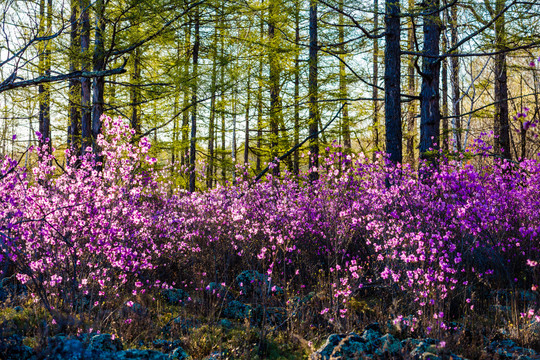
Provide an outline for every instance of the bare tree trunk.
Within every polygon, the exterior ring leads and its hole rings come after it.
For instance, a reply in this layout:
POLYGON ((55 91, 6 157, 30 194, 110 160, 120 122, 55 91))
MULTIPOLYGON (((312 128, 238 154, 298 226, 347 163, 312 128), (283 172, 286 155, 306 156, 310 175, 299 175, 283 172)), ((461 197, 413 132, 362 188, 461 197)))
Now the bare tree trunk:
POLYGON ((140 105, 140 90, 139 86, 140 78, 140 49, 136 48, 132 54, 133 64, 133 71, 131 74, 131 81, 132 85, 130 93, 131 111, 131 125, 137 135, 141 135, 141 124, 139 111, 140 105))
MULTIPOLYGON (((442 149, 447 152, 449 148, 448 139, 449 126, 448 119, 449 112, 448 107, 448 61, 445 57, 442 62, 442 70, 441 74, 442 80, 442 124, 441 141, 442 149)), ((442 36, 443 40, 443 53, 447 53, 446 52, 448 48, 448 43, 446 35, 446 31, 442 36)), ((443 16, 445 25, 447 22, 447 17, 443 16)), ((446 14, 446 11, 443 13, 446 14)))
POLYGON ((424 44, 423 53, 428 56, 424 56, 423 61, 422 72, 421 101, 420 148, 420 157, 434 162, 437 155, 431 151, 436 151, 439 147, 440 119, 439 91, 440 64, 436 59, 439 54, 439 45, 441 29, 439 14, 439 0, 427 0, 424 12, 424 44))
MULTIPOLYGON (((42 137, 40 143, 51 145, 50 120, 50 84, 41 84, 38 86, 39 98, 39 131, 42 137)), ((44 36, 51 32, 52 20, 52 0, 48 0, 46 5, 44 0, 40 0, 40 36, 44 36)), ((41 44, 39 51, 39 69, 41 74, 45 76, 50 76, 51 72, 51 63, 50 40, 49 40, 41 44)), ((47 151, 51 151, 50 145, 47 151)))
MULTIPOLYGON (((269 64, 270 72, 269 76, 270 80, 270 128, 271 132, 270 139, 270 143, 271 161, 272 161, 279 156, 278 142, 279 136, 279 127, 278 123, 279 119, 279 98, 280 78, 277 57, 275 39, 275 25, 276 11, 274 2, 270 2, 269 8, 268 29, 268 34, 270 46, 269 51, 269 64)), ((279 162, 272 170, 273 176, 279 176, 280 170, 279 162)))
MULTIPOLYGON (((75 78, 69 79, 69 115, 68 138, 68 145, 74 149, 80 149, 80 115, 78 95, 80 92, 80 80, 75 78)), ((77 56, 80 46, 80 40, 78 36, 78 0, 71 0, 70 31, 70 72, 73 72, 77 70, 79 66, 79 61, 77 60, 77 56)))
MULTIPOLYGON (((97 0, 95 4, 95 20, 96 24, 95 31, 95 40, 93 60, 93 71, 99 71, 104 70, 105 66, 105 55, 104 40, 103 38, 105 29, 104 8, 104 0, 97 0)), ((92 128, 93 148, 96 154, 99 150, 96 141, 98 135, 101 131, 101 115, 103 114, 104 94, 104 77, 96 77, 93 81, 93 97, 92 120, 92 128)))
POLYGON ((400 9, 399 0, 387 0, 386 5, 386 15, 385 17, 386 27, 385 68, 385 113, 386 135, 386 151, 389 155, 389 159, 394 163, 402 163, 402 139, 401 116, 400 81, 400 31, 400 19, 399 15, 400 9))
MULTIPOLYGON (((415 150, 416 130, 416 118, 417 108, 415 99, 408 102, 407 117, 407 128, 406 145, 407 161, 414 166, 416 162, 415 150)), ((409 54, 407 68, 408 90, 408 94, 412 96, 416 95, 416 83, 415 79, 414 56, 409 54)), ((413 20, 409 18, 408 31, 408 50, 412 52, 414 49, 414 35, 413 20)), ((409 12, 415 7, 414 0, 409 0, 408 4, 409 12)))
MULTIPOLYGON (((299 143, 300 112, 299 99, 300 70, 300 51, 298 50, 295 56, 294 88, 294 144, 296 147, 299 143)), ((300 43, 300 0, 296 0, 295 17, 295 41, 298 47, 300 43)), ((293 173, 298 176, 300 167, 299 162, 299 153, 298 149, 294 151, 293 164, 293 173)), ((260 169, 256 171, 260 172, 260 169)))
MULTIPOLYGON (((190 86, 185 86, 183 93, 183 108, 184 110, 182 116, 182 131, 181 154, 181 166, 185 165, 187 161, 188 146, 189 138, 189 125, 190 111, 188 108, 191 96, 190 90, 190 86)), ((185 32, 185 38, 186 58, 184 64, 184 73, 187 79, 190 76, 189 64, 191 57, 191 22, 185 32)))
MULTIPOLYGON (((380 136, 379 132, 380 122, 379 118, 380 106, 378 100, 379 93, 378 84, 379 70, 378 72, 379 39, 375 37, 374 41, 373 56, 373 84, 376 85, 372 87, 373 107, 373 124, 374 148, 375 152, 381 151, 380 144, 380 136)), ((379 5, 378 0, 374 0, 374 27, 376 30, 379 26, 379 5)), ((386 57, 385 60, 386 63, 386 57)))
POLYGON ((213 185, 214 153, 214 143, 216 108, 216 93, 217 71, 217 65, 218 61, 217 54, 217 47, 218 45, 217 40, 219 35, 218 32, 218 28, 217 15, 216 18, 216 22, 214 30, 214 35, 212 51, 213 53, 213 58, 211 78, 211 102, 210 106, 209 129, 208 150, 209 154, 209 158, 207 172, 207 188, 211 189, 213 185))
POLYGON ((236 86, 234 90, 233 101, 233 134, 231 151, 232 171, 232 180, 233 184, 236 184, 236 179, 237 175, 236 170, 236 156, 237 158, 236 151, 237 146, 236 139, 237 117, 237 89, 236 86))
MULTIPOLYGON (((318 69, 318 40, 317 7, 317 0, 310 0, 309 23, 309 35, 310 39, 309 46, 309 77, 308 81, 309 89, 309 124, 310 146, 310 150, 309 165, 310 169, 317 168, 319 163, 318 125, 320 116, 318 106, 318 81, 317 77, 318 69)), ((318 171, 313 171, 308 174, 311 181, 317 180, 320 177, 318 171)))
MULTIPOLYGON (((340 98, 345 99, 348 97, 346 71, 344 61, 346 51, 345 46, 344 26, 343 5, 343 0, 340 0, 339 5, 340 14, 339 15, 339 24, 338 41, 340 44, 340 56, 342 61, 339 62, 339 76, 340 98)), ((351 148, 350 125, 350 121, 348 111, 347 101, 343 99, 342 104, 343 107, 342 112, 342 123, 343 145, 345 153, 350 153, 351 148)), ((378 23, 378 15, 375 15, 377 18, 378 23)))
MULTIPOLYGON (((455 150, 459 152, 461 151, 461 123, 460 98, 459 73, 459 61, 457 57, 451 57, 450 61, 451 63, 451 75, 452 97, 452 112, 453 118, 452 125, 455 150)), ((451 19, 450 23, 451 39, 451 46, 454 47, 458 44, 457 23, 457 6, 453 5, 451 8, 451 19)))
MULTIPOLYGON (((511 159, 508 111, 508 93, 507 74, 506 53, 502 52, 495 55, 495 114, 494 123, 495 145, 495 153, 500 155, 506 159, 511 159)), ((506 49, 506 41, 505 18, 503 13, 495 22, 495 45, 497 51, 502 51, 506 49)), ((505 0, 496 0, 495 12, 498 14, 505 8, 505 0)))
POLYGON ((196 137, 197 115, 197 104, 198 62, 200 42, 200 34, 199 30, 200 24, 200 18, 199 9, 197 7, 195 15, 195 34, 193 50, 193 77, 192 100, 191 132, 190 151, 190 163, 189 186, 189 191, 194 193, 196 182, 195 166, 196 154, 196 137))
POLYGON ((250 138, 249 133, 250 129, 249 118, 250 114, 251 92, 251 75, 249 70, 248 74, 247 85, 247 90, 246 88, 247 94, 246 108, 245 121, 245 130, 244 153, 244 165, 249 167, 249 142, 250 138))
MULTIPOLYGON (((91 83, 90 79, 86 77, 81 77, 81 102, 82 114, 81 123, 82 139, 81 144, 82 150, 82 154, 84 154, 86 149, 92 145, 91 122, 91 83)), ((89 55, 90 37, 89 0, 80 0, 81 16, 81 50, 82 62, 81 71, 90 71, 90 59, 89 55)))

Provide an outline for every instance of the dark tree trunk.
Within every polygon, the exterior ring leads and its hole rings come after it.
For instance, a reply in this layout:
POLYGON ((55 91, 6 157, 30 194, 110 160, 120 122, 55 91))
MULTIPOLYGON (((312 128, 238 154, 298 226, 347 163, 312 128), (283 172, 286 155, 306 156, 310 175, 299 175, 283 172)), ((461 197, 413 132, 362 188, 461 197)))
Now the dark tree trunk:
MULTIPOLYGON (((270 139, 270 145, 271 161, 274 161, 279 155, 278 143, 279 135, 279 96, 280 81, 279 68, 276 50, 275 39, 275 31, 276 11, 274 2, 271 2, 269 8, 268 31, 268 35, 270 44, 269 55, 269 68, 270 72, 269 76, 270 80, 270 128, 271 132, 270 139)), ((274 176, 279 176, 280 170, 279 162, 273 168, 272 172, 274 176)))
MULTIPOLYGON (((91 78, 83 77, 81 79, 81 107, 82 111, 81 124, 82 139, 81 144, 83 154, 85 153, 86 149, 92 145, 91 120, 91 78)), ((90 29, 89 6, 89 0, 80 0, 81 16, 81 35, 80 35, 82 63, 81 71, 90 71, 90 56, 89 52, 90 40, 90 29)))
POLYGON ((247 92, 246 110, 245 117, 245 129, 244 152, 244 165, 249 167, 249 144, 250 136, 249 138, 250 125, 249 123, 251 99, 251 75, 248 71, 247 88, 246 90, 247 92))
MULTIPOLYGON (((508 111, 508 93, 507 74, 506 53, 503 52, 495 55, 495 114, 494 123, 495 145, 495 153, 506 159, 511 159, 509 126, 508 111)), ((497 51, 502 51, 506 49, 506 41, 505 18, 503 14, 495 22, 495 45, 497 51)), ((505 0, 496 0, 496 6, 495 11, 497 15, 505 9, 505 0)))
MULTIPOLYGON (((97 0, 95 4, 95 21, 96 21, 94 50, 93 59, 93 71, 100 71, 105 69, 105 55, 104 40, 103 38, 105 30, 104 7, 104 0, 97 0)), ((101 131, 101 115, 103 114, 104 94, 104 77, 96 77, 93 81, 93 97, 92 120, 92 128, 93 148, 96 154, 99 150, 96 141, 98 135, 101 131)))
MULTIPOLYGON (((453 122, 452 126, 454 134, 453 138, 455 144, 455 148, 459 153, 461 150, 461 123, 460 98, 459 75, 459 59, 456 57, 451 57, 450 61, 451 63, 451 76, 452 98, 452 108, 453 122)), ((451 45, 452 47, 456 46, 458 42, 457 25, 457 6, 453 5, 451 8, 451 19, 450 23, 451 39, 451 45)))
MULTIPOLYGON (((341 61, 339 63, 339 78, 340 98, 345 99, 348 97, 346 71, 344 61, 346 51, 345 46, 344 25, 343 4, 343 0, 340 0, 339 5, 340 14, 339 15, 339 23, 340 25, 338 35, 338 41, 340 44, 341 61)), ((342 125, 343 145, 345 153, 350 153, 351 147, 350 122, 346 100, 343 100, 342 103, 343 108, 342 111, 342 125)), ((378 15, 375 15, 377 18, 378 23, 378 15)))
MULTIPOLYGON (((409 163, 414 166, 416 161, 415 151, 416 145, 416 118, 417 108, 416 101, 412 100, 408 102, 407 115, 407 125, 406 148, 406 156, 409 163)), ((408 94, 412 96, 416 95, 416 84, 415 77, 414 58, 413 54, 408 56, 407 73, 407 80, 408 94)), ((408 50, 412 52, 414 49, 414 32, 412 20, 409 20, 408 31, 408 50)), ((409 12, 415 7, 414 0, 409 0, 408 2, 409 12)))
POLYGON ((196 153, 196 143, 197 107, 197 102, 198 62, 200 42, 200 34, 199 29, 200 25, 199 10, 197 7, 195 15, 195 27, 193 53, 193 76, 192 99, 191 131, 190 148, 190 152, 189 154, 190 158, 189 189, 190 193, 195 191, 196 179, 195 169, 196 153))
POLYGON ((440 61, 439 63, 435 57, 439 56, 439 45, 441 29, 439 14, 439 0, 427 0, 424 12, 424 23, 423 27, 424 35, 424 43, 423 52, 425 56, 423 57, 421 95, 421 109, 420 114, 421 118, 420 127, 420 158, 434 161, 437 154, 431 151, 436 151, 439 147, 440 118, 439 93, 440 61))
MULTIPOLYGON (((310 0, 309 23, 309 77, 308 81, 309 89, 309 124, 310 150, 309 165, 310 169, 317 168, 319 163, 318 159, 319 155, 318 132, 319 117, 318 102, 318 81, 317 77, 318 69, 318 45, 317 0, 310 0)), ((313 171, 308 175, 311 181, 317 180, 319 176, 318 171, 313 171)))
POLYGON ((212 65, 211 82, 211 101, 210 106, 209 129, 208 150, 209 156, 206 180, 208 190, 213 187, 213 180, 214 158, 215 125, 216 109, 216 94, 217 72, 217 66, 218 62, 217 53, 217 47, 218 45, 217 40, 219 35, 217 21, 214 30, 214 36, 212 49, 213 61, 212 65))
MULTIPOLYGON (((441 141, 442 149, 447 152, 449 148, 448 137, 449 128, 448 117, 449 113, 448 104, 448 61, 446 57, 442 62, 442 69, 441 73, 442 85, 442 124, 441 141)), ((447 53, 446 52, 448 48, 448 43, 447 38, 445 33, 443 33, 443 53, 447 53)), ((443 16, 445 24, 447 23, 447 16, 443 16)), ((446 14, 446 11, 443 13, 446 14)))
POLYGON ((399 15, 400 9, 399 0, 387 0, 385 21, 386 25, 386 32, 385 37, 386 41, 385 52, 385 114, 386 136, 386 151, 389 155, 390 161, 394 163, 402 163, 402 139, 401 116, 400 81, 400 19, 399 15))
MULTIPOLYGON (((39 131, 42 136, 40 143, 51 145, 50 120, 50 84, 41 84, 38 86, 39 98, 39 131)), ((51 32, 52 20, 52 0, 48 0, 46 5, 44 0, 40 0, 40 36, 44 36, 51 32)), ((39 62, 40 73, 45 76, 50 76, 51 72, 51 64, 50 39, 40 45, 39 62)), ((51 147, 49 146, 47 151, 51 152, 51 147)))
MULTIPOLYGON (((298 50, 295 56, 294 88, 294 144, 296 147, 299 143, 300 112, 299 99, 300 71, 300 50, 298 50)), ((296 44, 300 44, 300 0, 296 0, 295 23, 295 40, 296 44)), ((299 160, 299 151, 295 150, 293 157, 293 173, 298 176, 300 167, 299 160)))
MULTIPOLYGON (((377 99, 379 95, 378 83, 379 73, 378 69, 379 61, 379 39, 375 37, 374 41, 373 56, 373 83, 374 85, 372 89, 373 105, 373 125, 374 148, 375 152, 381 151, 380 144, 380 113, 380 105, 377 99)), ((376 30, 379 26, 379 4, 378 0, 374 0, 374 27, 376 30)), ((374 157, 375 160, 375 154, 374 157)))
POLYGON ((139 86, 140 78, 140 49, 136 48, 132 54, 133 60, 133 71, 131 74, 131 83, 132 85, 130 93, 131 111, 131 125, 137 135, 141 135, 141 124, 139 111, 140 105, 140 90, 139 86))
MULTIPOLYGON (((78 94, 80 94, 80 80, 75 78, 69 79, 69 115, 68 138, 68 145, 74 149, 80 149, 80 135, 81 119, 79 105, 78 94)), ((79 63, 77 59, 80 46, 80 40, 78 36, 78 0, 71 0, 70 31, 70 72, 78 71, 79 63)))

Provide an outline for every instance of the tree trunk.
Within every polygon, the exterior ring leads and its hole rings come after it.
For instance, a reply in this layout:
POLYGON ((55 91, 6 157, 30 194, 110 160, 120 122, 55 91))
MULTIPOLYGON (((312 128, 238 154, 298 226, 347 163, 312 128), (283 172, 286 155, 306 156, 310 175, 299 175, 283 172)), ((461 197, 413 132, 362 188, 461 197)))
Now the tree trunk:
POLYGON ((386 41, 385 52, 385 114, 386 136, 386 151, 389 155, 390 161, 394 163, 402 163, 402 140, 401 117, 400 80, 400 19, 399 15, 400 9, 399 0, 387 0, 385 21, 386 25, 386 32, 385 37, 386 41))
MULTIPOLYGON (((103 38, 105 30, 104 7, 104 0, 97 0, 95 4, 95 20, 96 24, 95 33, 95 39, 93 59, 93 71, 99 71, 104 70, 105 66, 105 55, 104 40, 103 38)), ((101 115, 103 114, 104 94, 104 77, 96 77, 93 81, 93 97, 92 120, 92 128, 93 148, 96 154, 99 150, 96 141, 98 135, 101 131, 101 115)))
MULTIPOLYGON (((190 86, 184 86, 183 97, 183 108, 184 110, 182 116, 182 131, 181 154, 181 166, 185 165, 187 161, 188 146, 189 138, 189 123, 190 111, 188 107, 191 99, 190 86)), ((189 65, 191 57, 191 22, 186 30, 185 34, 185 38, 186 58, 184 64, 184 74, 186 78, 190 77, 189 65)))
POLYGON ((216 108, 216 93, 217 71, 218 58, 217 57, 217 47, 218 45, 217 40, 219 35, 218 30, 217 20, 214 29, 214 34, 212 50, 213 60, 212 64, 211 83, 211 97, 210 110, 209 125, 208 154, 209 161, 208 159, 207 177, 206 181, 208 189, 211 189, 213 185, 214 153, 214 143, 216 108))
MULTIPOLYGON (((378 68, 379 42, 379 38, 373 39, 374 43, 373 52, 373 83, 374 85, 372 89, 373 105, 373 123, 374 151, 377 152, 381 150, 380 145, 380 136, 379 132, 380 128, 379 119, 380 105, 377 99, 379 95, 378 83, 379 73, 378 68)), ((376 30, 379 26, 379 5, 378 0, 374 0, 374 27, 376 30)), ((386 10, 388 13, 388 3, 386 10)), ((386 56, 385 58, 385 65, 386 63, 386 56)), ((399 52, 397 55, 399 56, 399 52)), ((399 40, 399 33, 398 38, 399 40)), ((398 20, 399 23, 399 17, 398 20)))
MULTIPOLYGON (((461 152, 461 123, 460 98, 459 73, 459 59, 456 57, 451 57, 450 61, 451 63, 451 76, 452 98, 452 112, 453 118, 452 123, 454 146, 456 151, 461 152)), ((451 19, 450 23, 451 39, 451 45, 452 47, 456 46, 458 42, 457 25, 457 6, 453 5, 451 8, 451 19)))
MULTIPOLYGON (((298 49, 295 55, 294 87, 294 144, 296 147, 299 143, 300 112, 299 99, 300 71, 300 49, 298 49)), ((296 0, 295 23, 295 42, 298 47, 300 43, 300 0, 296 0)), ((299 151, 298 149, 294 151, 293 160, 293 173, 298 176, 300 167, 299 160, 299 151)))
POLYGON ((249 139, 250 141, 249 133, 250 129, 249 118, 250 114, 251 92, 251 75, 249 70, 248 72, 247 87, 246 91, 247 91, 246 111, 245 118, 245 130, 244 153, 244 165, 249 167, 249 139))
MULTIPOLYGON (((494 123, 495 145, 495 153, 506 159, 511 159, 509 126, 508 111, 508 93, 507 74, 506 53, 503 52, 495 55, 495 114, 494 123)), ((506 41, 505 18, 503 13, 495 22, 495 46, 497 51, 502 51, 506 49, 506 41)), ((505 7, 505 0, 496 0, 495 14, 499 14, 505 7)))
MULTIPOLYGON (((446 153, 449 149, 448 138, 448 134, 449 128, 448 117, 449 113, 448 106, 448 61, 445 57, 442 62, 442 70, 441 74, 442 82, 442 123, 441 142, 442 148, 446 153)), ((447 42, 446 32, 442 34, 443 42, 443 53, 446 53, 448 46, 448 40, 447 42)), ((444 23, 448 23, 446 14, 448 12, 445 10, 443 15, 444 23)))
POLYGON ((237 89, 235 86, 233 97, 233 112, 232 116, 233 124, 233 133, 231 150, 232 172, 232 180, 233 184, 236 184, 236 179, 237 175, 236 170, 236 150, 237 146, 236 139, 237 117, 237 89))
MULTIPOLYGON (((80 80, 75 78, 69 79, 69 115, 68 138, 68 146, 74 149, 80 149, 80 115, 78 95, 80 92, 80 80)), ((78 0, 71 0, 70 31, 70 72, 78 71, 79 63, 77 56, 80 46, 80 40, 78 36, 78 0)))
MULTIPOLYGON (((416 100, 412 100, 408 102, 407 117, 407 128, 406 145, 407 161, 414 166, 416 161, 415 151, 416 135, 416 117, 417 109, 416 100)), ((416 83, 415 79, 414 56, 409 54, 407 68, 408 90, 408 94, 412 96, 416 95, 416 83)), ((408 31, 408 50, 412 52, 414 49, 414 32, 412 20, 409 18, 408 31)), ((415 5, 413 0, 409 0, 408 5, 409 11, 412 11, 415 5)))
MULTIPOLYGON (((38 88, 39 96, 39 131, 42 137, 40 143, 49 145, 48 152, 51 152, 50 113, 50 84, 40 84, 38 88)), ((46 5, 44 0, 40 0, 40 36, 45 36, 51 33, 52 19, 52 0, 48 0, 46 5)), ((39 63, 40 73, 45 76, 50 76, 51 72, 51 64, 50 39, 45 42, 40 42, 39 63)))
MULTIPOLYGON (((86 149, 92 145, 91 122, 91 83, 90 78, 82 77, 81 80, 81 104, 82 112, 81 123, 82 141, 81 139, 82 154, 85 154, 86 149)), ((90 71, 90 59, 89 55, 90 37, 89 0, 80 0, 81 16, 81 36, 80 34, 82 64, 81 69, 83 71, 90 71)))
POLYGON ((195 14, 195 28, 193 52, 193 76, 192 99, 191 132, 190 151, 189 155, 190 160, 189 187, 189 192, 194 192, 196 183, 195 163, 196 157, 196 136, 197 114, 197 108, 198 64, 200 41, 200 35, 199 28, 200 26, 199 9, 198 7, 195 14))
MULTIPOLYGON (((345 64, 344 65, 346 51, 345 46, 344 26, 343 5, 344 0, 340 0, 339 5, 340 14, 339 15, 339 24, 338 41, 340 44, 339 48, 341 61, 339 63, 339 78, 340 98, 345 99, 348 97, 346 73, 345 64)), ((347 155, 351 150, 351 144, 349 116, 347 102, 346 100, 342 100, 342 125, 343 143, 344 151, 347 155)), ((378 28, 378 16, 376 13, 376 23, 378 28)), ((374 104, 377 104, 376 100, 374 104)))
MULTIPOLYGON (((270 145, 271 161, 274 161, 279 155, 278 143, 279 135, 279 127, 278 123, 279 119, 279 95, 280 79, 277 55, 276 50, 275 25, 276 11, 274 2, 270 2, 269 9, 268 29, 269 45, 269 68, 270 72, 269 76, 270 80, 270 128, 271 132, 270 139, 270 145)), ((274 176, 279 176, 280 170, 279 163, 276 163, 272 171, 274 176)))
POLYGON ((434 161, 437 155, 435 152, 439 147, 440 118, 439 93, 440 64, 436 58, 439 54, 439 45, 441 29, 439 14, 439 0, 427 0, 424 12, 424 43, 423 52, 425 56, 423 57, 422 76, 422 81, 420 97, 421 106, 420 141, 420 158, 434 161))
MULTIPOLYGON (((318 95, 318 81, 317 77, 318 69, 318 44, 317 11, 317 0, 310 0, 309 23, 309 77, 308 81, 309 89, 309 124, 310 150, 309 165, 310 169, 317 168, 319 163, 318 124, 319 124, 318 95)), ((308 174, 311 181, 317 180, 319 177, 318 168, 317 171, 312 171, 308 174)))
POLYGON ((131 125, 137 135, 141 135, 141 124, 139 111, 140 107, 140 90, 139 86, 140 80, 140 49, 136 48, 132 54, 133 64, 133 71, 131 74, 131 84, 132 86, 130 91, 131 113, 131 125))

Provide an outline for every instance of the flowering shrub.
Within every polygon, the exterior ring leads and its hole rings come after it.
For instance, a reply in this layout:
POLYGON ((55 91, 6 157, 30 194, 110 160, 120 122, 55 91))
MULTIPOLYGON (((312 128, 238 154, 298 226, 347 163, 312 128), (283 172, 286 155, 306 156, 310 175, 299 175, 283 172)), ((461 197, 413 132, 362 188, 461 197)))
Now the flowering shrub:
MULTIPOLYGON (((297 178, 289 174, 252 184, 246 177, 234 185, 191 194, 175 188, 166 181, 158 181, 158 172, 154 170, 155 159, 148 157, 149 142, 144 138, 132 145, 133 132, 124 122, 104 117, 104 134, 98 140, 104 163, 97 163, 90 150, 81 159, 66 151, 67 166, 63 170, 53 166, 54 158, 43 149, 37 149, 40 161, 30 174, 7 158, 1 165, 0 198, 0 236, 3 262, 12 264, 12 271, 47 308, 68 311, 90 311, 124 302, 156 288, 179 286, 202 293, 210 282, 234 287, 235 276, 243 270, 257 270, 269 278, 267 293, 272 301, 283 301, 281 288, 289 299, 318 290, 317 315, 337 323, 351 314, 350 300, 359 293, 374 288, 388 288, 410 300, 406 316, 412 313, 411 324, 423 321, 443 329, 447 327, 451 301, 458 301, 462 308, 472 312, 476 303, 472 290, 482 288, 530 288, 536 295, 539 282, 540 196, 540 162, 527 159, 518 163, 486 159, 476 167, 461 160, 443 161, 435 168, 424 164, 422 176, 408 166, 390 166, 381 155, 375 163, 362 155, 344 155, 338 149, 321 162, 319 181, 309 182, 307 173, 297 178)), ((486 149, 478 140, 480 156, 486 149)))

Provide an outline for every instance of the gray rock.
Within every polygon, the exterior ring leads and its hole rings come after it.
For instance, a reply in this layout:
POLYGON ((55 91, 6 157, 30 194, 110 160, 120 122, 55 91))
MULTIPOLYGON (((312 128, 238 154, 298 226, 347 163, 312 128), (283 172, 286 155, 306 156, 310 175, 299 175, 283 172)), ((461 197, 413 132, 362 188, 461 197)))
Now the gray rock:
POLYGON ((223 316, 232 319, 236 319, 240 320, 250 318, 252 309, 250 305, 244 304, 236 300, 233 300, 225 305, 222 312, 223 316))
POLYGON ((180 347, 179 347, 175 349, 170 356, 170 359, 179 360, 186 360, 190 358, 190 357, 184 349, 180 347))
POLYGON ((234 298, 233 297, 231 293, 228 288, 219 283, 214 282, 210 282, 205 289, 206 293, 212 296, 215 296, 222 299, 228 300, 232 300, 234 298))
POLYGON ((117 337, 113 339, 111 334, 98 334, 91 337, 88 349, 92 353, 114 353, 123 350, 123 346, 121 342, 117 337))
POLYGON ((396 339, 390 334, 386 334, 379 339, 380 341, 380 348, 376 350, 376 354, 381 355, 385 353, 394 354, 396 354, 400 352, 402 348, 401 342, 400 341, 396 339))
POLYGON ((531 357, 536 357, 537 355, 536 351, 518 346, 516 343, 510 340, 499 340, 490 343, 485 349, 487 353, 492 354, 497 354, 503 359, 512 359, 517 358, 522 356, 531 357))
POLYGON ((153 350, 148 350, 128 349, 130 350, 121 351, 115 354, 115 358, 119 360, 125 360, 129 359, 138 360, 168 360, 169 356, 157 351, 153 350))
POLYGON ((188 300, 189 298, 189 294, 185 291, 182 289, 176 289, 172 288, 174 289, 167 289, 163 291, 162 290, 162 294, 170 305, 180 305, 184 306, 188 300))
POLYGON ((233 328, 233 324, 227 319, 222 319, 220 322, 221 327, 222 327, 228 330, 233 328))
POLYGON ((253 308, 251 314, 252 319, 253 323, 257 325, 261 325, 263 321, 272 326, 283 326, 286 321, 286 309, 279 307, 265 307, 258 305, 253 308), (263 313, 265 315, 263 320, 263 313))
POLYGON ((35 359, 33 349, 23 344, 23 338, 18 335, 14 335, 6 337, 0 337, 0 359, 11 360, 28 360, 35 359))
POLYGON ((162 351, 167 353, 173 351, 178 348, 181 348, 181 342, 177 340, 172 341, 160 339, 157 339, 152 341, 152 345, 156 348, 158 348, 162 351))
POLYGON ((226 359, 226 353, 224 352, 213 352, 208 356, 203 359, 204 360, 219 360, 226 359))
POLYGON ((76 360, 84 358, 84 353, 85 351, 83 343, 79 340, 74 338, 70 338, 63 336, 56 336, 49 339, 46 349, 44 351, 47 355, 47 359, 53 359, 57 360, 70 359, 76 360))
POLYGON ((365 358, 371 353, 373 349, 370 344, 366 343, 363 338, 355 333, 351 333, 347 335, 340 335, 336 334, 330 335, 325 344, 317 351, 311 355, 311 360, 341 360, 365 358))

